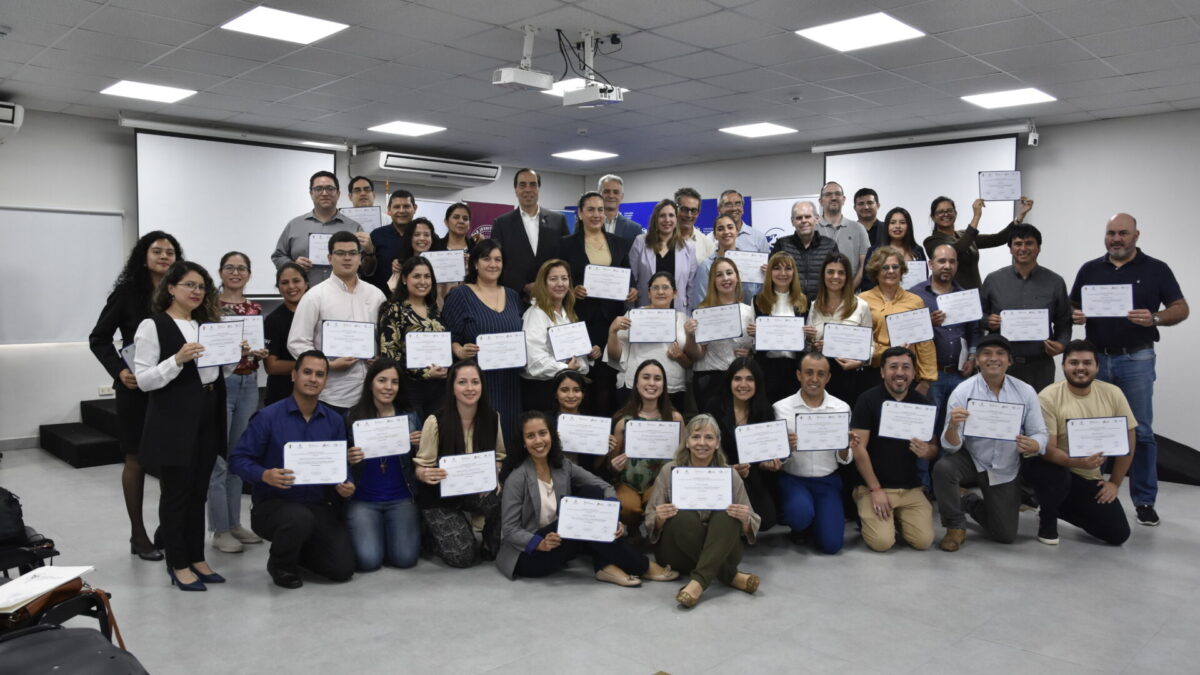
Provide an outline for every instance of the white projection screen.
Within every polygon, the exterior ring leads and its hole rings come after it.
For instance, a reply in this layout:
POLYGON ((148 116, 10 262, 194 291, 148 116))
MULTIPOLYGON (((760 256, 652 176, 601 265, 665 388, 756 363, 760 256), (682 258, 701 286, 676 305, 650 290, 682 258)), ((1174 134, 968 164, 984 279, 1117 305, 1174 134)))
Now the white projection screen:
MULTIPOLYGON (((825 181, 837 181, 847 193, 843 213, 854 220, 853 193, 861 187, 872 187, 879 195, 881 205, 878 218, 882 220, 889 209, 901 205, 912 214, 916 239, 919 245, 931 232, 930 205, 934 198, 944 195, 954 200, 958 210, 956 229, 964 229, 971 220, 971 204, 978 196, 978 171, 1010 171, 1016 169, 1016 136, 917 146, 830 154, 825 157, 825 181)), ((980 223, 981 233, 992 233, 1001 229, 1012 219, 1014 202, 987 202, 980 223)), ((980 269, 981 277, 998 268, 1012 263, 1007 247, 981 250, 980 269)), ((1036 207, 1029 217, 1030 222, 1037 223, 1036 207)))
POLYGON ((308 180, 315 171, 334 171, 334 152, 289 148, 137 132, 138 236, 157 229, 169 232, 179 240, 187 259, 203 265, 217 282, 219 257, 230 250, 244 251, 252 260, 252 276, 246 290, 247 295, 275 296, 274 279, 275 268, 270 258, 280 234, 289 219, 313 209, 307 192, 308 180))

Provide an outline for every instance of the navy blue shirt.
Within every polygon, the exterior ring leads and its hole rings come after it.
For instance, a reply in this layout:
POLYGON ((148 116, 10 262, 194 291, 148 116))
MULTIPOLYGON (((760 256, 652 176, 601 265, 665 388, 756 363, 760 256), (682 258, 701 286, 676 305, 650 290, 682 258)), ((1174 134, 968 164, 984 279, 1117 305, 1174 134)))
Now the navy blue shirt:
MULTIPOLYGON (((981 328, 979 322, 967 322, 948 326, 934 326, 934 342, 938 367, 957 366, 961 355, 962 341, 965 337, 969 354, 974 352, 981 336, 981 328)), ((937 296, 929 280, 915 285, 908 290, 920 297, 931 311, 938 310, 937 296)), ((958 292, 964 290, 957 282, 952 282, 951 292, 958 292)))
POLYGON ((292 395, 283 400, 265 407, 253 416, 230 455, 229 462, 231 470, 244 480, 252 484, 252 496, 254 504, 273 498, 305 503, 326 502, 328 495, 328 485, 303 485, 282 489, 273 487, 262 482, 262 475, 268 469, 283 468, 284 445, 289 442, 346 440, 346 428, 342 416, 319 401, 310 419, 306 421, 292 395))
MULTIPOLYGON (((415 448, 407 454, 363 459, 358 467, 352 467, 351 480, 357 485, 353 498, 360 501, 375 502, 384 502, 410 499, 412 495, 408 482, 409 476, 412 472, 410 457, 415 448)), ((422 430, 420 420, 416 413, 401 413, 408 418, 410 432, 422 430)), ((352 447, 354 445, 352 420, 348 420, 348 436, 352 447)))
POLYGON ((400 260, 402 264, 412 253, 411 240, 410 235, 412 227, 411 222, 406 228, 408 233, 401 235, 396 230, 394 224, 390 223, 371 231, 371 240, 375 248, 376 264, 375 271, 368 280, 385 294, 385 297, 391 297, 391 292, 386 284, 392 273, 392 260, 400 260))
MULTIPOLYGON (((1078 272, 1070 294, 1071 304, 1077 308, 1081 307, 1081 290, 1084 285, 1132 284, 1133 288, 1133 308, 1154 311, 1183 298, 1182 290, 1166 262, 1145 255, 1139 247, 1133 259, 1120 267, 1113 265, 1105 255, 1085 263, 1078 272)), ((1159 340, 1159 332, 1156 326, 1139 326, 1122 317, 1087 318, 1085 336, 1100 348, 1126 348, 1148 345, 1159 340)))

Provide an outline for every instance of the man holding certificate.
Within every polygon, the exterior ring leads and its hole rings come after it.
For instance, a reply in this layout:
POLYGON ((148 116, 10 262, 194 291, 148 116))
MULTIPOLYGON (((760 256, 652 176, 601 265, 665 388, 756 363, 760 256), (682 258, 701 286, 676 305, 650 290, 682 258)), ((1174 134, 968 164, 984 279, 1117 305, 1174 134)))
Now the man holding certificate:
POLYGON ((329 241, 329 254, 333 269, 333 276, 312 287, 301 299, 296 309, 288 339, 288 349, 294 356, 316 348, 335 355, 329 364, 328 383, 321 394, 321 401, 343 414, 357 402, 366 372, 365 359, 350 356, 335 356, 344 347, 339 344, 325 344, 322 327, 325 321, 348 322, 375 325, 385 298, 378 288, 358 278, 362 252, 355 234, 343 231, 334 234, 329 241))
POLYGON ((327 381, 329 362, 321 352, 314 350, 298 354, 294 367, 292 396, 265 407, 253 418, 231 453, 230 469, 252 486, 251 526, 254 532, 272 543, 266 567, 275 584, 284 588, 295 589, 304 585, 299 573, 300 566, 334 581, 349 581, 355 569, 355 557, 349 533, 330 487, 343 499, 353 494, 354 484, 344 479, 347 473, 346 430, 343 417, 318 400, 327 381), (288 449, 284 446, 312 446, 305 456, 307 466, 319 461, 344 478, 337 484, 300 484, 294 470, 286 464, 288 449), (342 448, 334 453, 317 446, 327 445, 342 448))
POLYGON ((1117 386, 1098 380, 1098 348, 1089 341, 1077 340, 1068 344, 1063 355, 1063 380, 1050 385, 1039 394, 1041 410, 1049 430, 1044 456, 1026 462, 1022 475, 1033 487, 1040 503, 1038 541, 1050 545, 1059 543, 1057 521, 1061 519, 1112 545, 1120 545, 1130 537, 1130 525, 1118 497, 1121 484, 1131 466, 1137 423, 1126 397, 1117 386), (1105 441, 1122 447, 1112 450, 1089 443, 1088 427, 1102 425, 1117 420, 1125 435, 1105 430, 1101 434, 1105 441), (1106 481, 1100 470, 1106 459, 1106 455, 1115 455, 1110 476, 1106 481))
POLYGON ((309 193, 313 206, 312 210, 289 221, 280 236, 271 258, 277 269, 289 262, 294 262, 306 271, 310 288, 330 277, 331 269, 328 265, 316 265, 310 256, 310 235, 315 234, 327 236, 338 231, 350 231, 355 233, 356 240, 364 250, 365 263, 364 268, 369 275, 375 268, 374 249, 369 233, 363 231, 361 224, 340 214, 337 205, 340 194, 340 185, 336 175, 328 171, 319 171, 310 177, 309 193))
POLYGON ((853 493, 860 519, 864 542, 874 551, 887 551, 895 545, 897 526, 908 545, 919 550, 929 549, 933 540, 932 508, 922 489, 917 470, 917 459, 932 459, 937 453, 932 431, 925 437, 925 429, 931 429, 932 418, 925 424, 918 414, 910 414, 907 419, 889 419, 887 402, 909 405, 908 411, 931 409, 928 398, 911 388, 916 372, 916 356, 905 347, 890 347, 881 356, 883 383, 861 394, 854 408, 851 424, 851 445, 855 462, 863 482, 853 493), (879 433, 885 425, 890 436, 879 433))
POLYGON ((965 539, 966 513, 980 524, 988 537, 1002 543, 1013 543, 1016 538, 1020 501, 1018 477, 1022 458, 1045 453, 1047 434, 1036 393, 1030 385, 1006 373, 1011 363, 1010 345, 1004 337, 992 333, 981 339, 977 353, 979 372, 956 387, 948 402, 949 415, 941 440, 947 454, 933 468, 933 485, 943 526, 948 529, 940 545, 943 551, 958 551, 965 539), (974 479, 983 496, 971 492, 960 496, 960 483, 974 479))
POLYGON ((1070 294, 1074 324, 1086 324, 1086 338, 1096 345, 1100 380, 1114 384, 1122 390, 1138 420, 1136 453, 1131 473, 1130 492, 1140 525, 1154 526, 1160 523, 1155 507, 1157 492, 1157 446, 1151 423, 1153 416, 1153 388, 1156 358, 1154 344, 1160 337, 1158 328, 1177 324, 1188 318, 1189 308, 1174 274, 1166 263, 1145 254, 1137 246, 1139 234, 1136 221, 1130 214, 1118 213, 1107 222, 1105 236, 1106 255, 1086 263, 1079 270, 1070 294), (1107 307, 1120 306, 1125 316, 1088 316, 1083 296, 1090 296, 1088 305, 1107 307))

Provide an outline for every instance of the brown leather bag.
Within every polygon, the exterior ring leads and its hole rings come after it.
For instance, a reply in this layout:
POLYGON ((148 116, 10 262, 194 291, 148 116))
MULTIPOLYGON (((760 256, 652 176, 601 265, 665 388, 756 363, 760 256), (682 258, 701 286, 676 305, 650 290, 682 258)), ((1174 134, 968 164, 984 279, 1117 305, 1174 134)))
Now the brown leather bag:
POLYGON ((23 606, 9 613, 0 613, 0 629, 6 630, 25 627, 29 625, 48 608, 79 595, 83 590, 84 586, 82 578, 75 578, 31 600, 23 606))

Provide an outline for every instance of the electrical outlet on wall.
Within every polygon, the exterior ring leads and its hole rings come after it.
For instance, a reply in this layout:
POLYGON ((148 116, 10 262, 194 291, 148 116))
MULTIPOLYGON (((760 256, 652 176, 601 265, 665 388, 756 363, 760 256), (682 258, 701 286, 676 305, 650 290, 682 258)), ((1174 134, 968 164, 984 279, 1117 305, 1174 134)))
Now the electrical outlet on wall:
POLYGON ((98 387, 98 395, 101 397, 111 397, 115 396, 114 388, 110 385, 102 385, 98 387))

